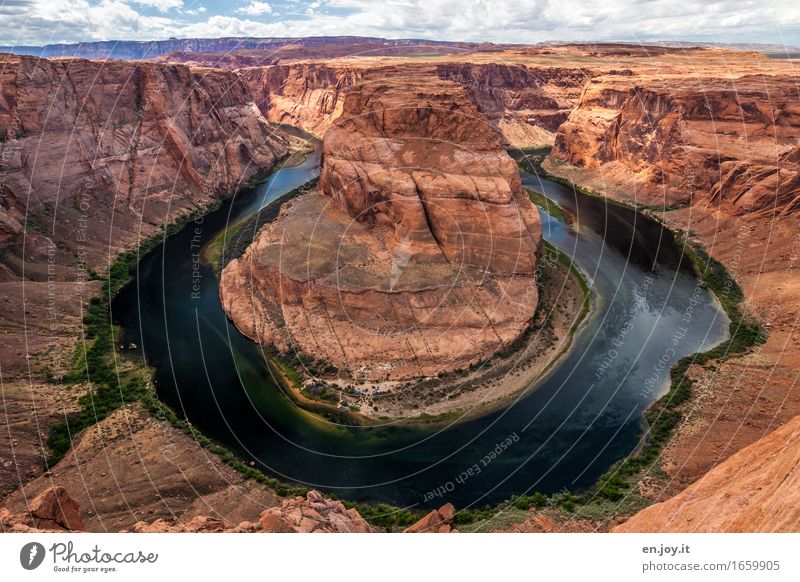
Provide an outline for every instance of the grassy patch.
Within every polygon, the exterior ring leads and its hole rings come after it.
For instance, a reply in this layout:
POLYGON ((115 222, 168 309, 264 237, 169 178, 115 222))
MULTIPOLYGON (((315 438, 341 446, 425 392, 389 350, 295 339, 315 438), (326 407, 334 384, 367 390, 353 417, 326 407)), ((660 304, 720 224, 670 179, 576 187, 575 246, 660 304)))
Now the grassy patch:
POLYGON ((66 416, 65 420, 50 427, 47 442, 49 452, 46 462, 47 467, 51 467, 64 457, 77 433, 102 420, 124 404, 143 400, 151 392, 147 372, 127 362, 123 366, 115 355, 115 347, 119 340, 120 330, 111 324, 110 303, 119 290, 130 281, 140 257, 161 243, 164 237, 175 233, 187 223, 200 215, 192 213, 166 228, 164 234, 155 235, 143 241, 137 249, 121 253, 111 265, 105 278, 100 295, 91 299, 83 317, 84 331, 83 341, 76 347, 72 370, 59 381, 69 384, 90 384, 90 389, 78 399, 79 410, 66 416))
POLYGON ((570 256, 559 249, 547 241, 542 240, 542 260, 556 261, 569 270, 578 282, 581 288, 584 297, 581 312, 576 319, 572 332, 585 318, 591 306, 591 297, 589 283, 582 271, 575 265, 570 256))
POLYGON ((555 218, 569 224, 573 221, 572 216, 567 213, 562 207, 541 193, 535 190, 529 188, 525 188, 532 202, 544 210, 549 214, 555 218))

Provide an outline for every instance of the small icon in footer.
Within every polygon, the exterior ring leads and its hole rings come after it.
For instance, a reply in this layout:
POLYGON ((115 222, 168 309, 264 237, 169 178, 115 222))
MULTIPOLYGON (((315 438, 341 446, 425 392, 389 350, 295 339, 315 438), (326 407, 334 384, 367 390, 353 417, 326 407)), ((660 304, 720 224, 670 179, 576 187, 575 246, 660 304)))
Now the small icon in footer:
POLYGON ((33 570, 40 566, 45 557, 45 548, 41 543, 35 542, 29 542, 23 546, 20 552, 20 562, 23 568, 27 570, 33 570))

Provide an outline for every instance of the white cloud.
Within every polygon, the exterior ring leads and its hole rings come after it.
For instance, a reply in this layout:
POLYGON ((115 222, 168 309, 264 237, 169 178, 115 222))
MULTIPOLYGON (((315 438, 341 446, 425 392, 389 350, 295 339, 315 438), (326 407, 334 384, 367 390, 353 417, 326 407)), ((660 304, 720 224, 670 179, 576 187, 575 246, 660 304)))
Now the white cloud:
POLYGON ((201 9, 186 2, 189 10, 179 11, 172 18, 142 14, 141 6, 169 9, 182 7, 184 0, 0 0, 0 44, 36 44, 117 39, 159 39, 171 37, 262 36, 362 35, 395 38, 411 37, 450 40, 532 43, 547 40, 699 40, 727 42, 758 42, 800 44, 800 4, 793 0, 485 0, 387 0, 379 4, 373 0, 334 0, 305 2, 300 10, 277 19, 269 3, 254 0, 232 13, 224 14, 212 4, 201 22, 196 21, 201 9), (265 14, 272 14, 272 22, 258 21, 265 14), (305 16, 304 8, 312 8, 315 13, 305 16))
POLYGON ((158 16, 145 16, 121 0, 103 0, 92 2, 88 0, 28 0, 26 10, 20 14, 10 15, 0 14, 0 44, 43 44, 59 42, 73 42, 83 40, 97 40, 159 37, 164 29, 171 24, 172 19, 158 16))
POLYGON ((249 5, 240 8, 235 11, 238 13, 250 16, 258 16, 272 13, 272 7, 267 3, 256 0, 252 0, 249 5))
POLYGON ((139 5, 154 8, 163 13, 173 9, 182 8, 183 6, 183 0, 130 0, 139 5))

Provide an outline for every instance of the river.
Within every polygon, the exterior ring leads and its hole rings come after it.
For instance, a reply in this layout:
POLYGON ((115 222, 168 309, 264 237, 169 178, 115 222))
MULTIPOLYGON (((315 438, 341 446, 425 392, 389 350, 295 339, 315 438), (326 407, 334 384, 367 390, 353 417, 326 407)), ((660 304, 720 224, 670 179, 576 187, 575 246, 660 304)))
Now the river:
POLYGON ((296 408, 272 379, 260 348, 238 332, 226 317, 219 302, 217 281, 210 267, 198 260, 200 248, 233 222, 242 219, 319 174, 320 147, 299 166, 276 171, 267 182, 250 191, 243 191, 203 218, 189 224, 141 259, 134 280, 121 290, 111 305, 114 322, 124 327, 125 344, 136 343, 138 352, 153 369, 158 396, 210 437, 234 450, 247 462, 269 474, 359 501, 386 502, 405 507, 440 506, 444 499, 430 492, 439 491, 460 509, 499 502, 516 494, 576 490, 591 484, 615 462, 636 450, 644 430, 643 411, 665 387, 669 366, 683 356, 707 349, 727 338, 728 319, 688 266, 669 231, 644 215, 574 192, 571 188, 524 173, 523 181, 557 202, 576 218, 570 225, 541 210, 545 239, 572 257, 591 283, 594 308, 574 337, 574 346, 538 385, 503 408, 470 420, 437 427, 413 426, 343 427, 296 408))

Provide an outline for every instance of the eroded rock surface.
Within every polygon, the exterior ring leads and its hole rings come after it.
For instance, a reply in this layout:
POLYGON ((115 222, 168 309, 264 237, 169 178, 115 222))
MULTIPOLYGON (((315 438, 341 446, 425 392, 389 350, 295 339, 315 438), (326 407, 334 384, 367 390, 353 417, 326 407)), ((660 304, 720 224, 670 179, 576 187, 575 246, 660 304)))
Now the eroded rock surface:
MULTIPOLYGON (((235 525, 225 518, 206 515, 197 515, 185 520, 173 517, 137 521, 128 528, 119 531, 137 533, 254 533, 370 533, 374 531, 355 509, 348 509, 340 502, 325 497, 312 489, 306 496, 284 499, 280 505, 263 510, 254 521, 244 520, 235 525)), ((87 529, 81 517, 80 504, 61 486, 52 486, 33 499, 25 511, 15 513, 4 507, 0 507, 0 532, 50 532, 83 531, 87 529)), ((448 523, 452 523, 454 510, 450 504, 448 523)), ((206 510, 215 510, 214 505, 208 504, 206 510)), ((90 506, 95 506, 94 500, 90 500, 90 506)))
POLYGON ((436 74, 443 79, 459 83, 469 91, 479 110, 499 132, 505 144, 522 147, 544 147, 553 145, 556 132, 578 101, 583 87, 588 79, 600 74, 596 69, 573 66, 567 61, 566 66, 554 67, 539 67, 516 64, 495 63, 487 64, 465 63, 443 63, 436 66, 436 74))
POLYGON ((0 441, 0 496, 41 474, 49 424, 74 410, 79 387, 69 391, 44 379, 59 376, 71 368, 88 301, 100 291, 100 280, 87 281, 92 273, 103 274, 118 252, 133 248, 181 216, 201 210, 237 188, 256 172, 269 170, 287 151, 287 145, 257 108, 247 86, 232 72, 173 65, 68 59, 54 61, 0 54, 0 283, 0 365, 2 369, 7 418, 0 441))
POLYGON ((324 163, 318 191, 307 194, 286 207, 276 221, 263 230, 245 254, 225 267, 221 281, 222 306, 245 335, 285 352, 296 350, 332 363, 349 377, 373 381, 427 376, 468 365, 512 344, 526 329, 537 305, 536 266, 541 233, 539 215, 521 187, 515 163, 504 152, 494 131, 478 112, 463 86, 437 79, 392 80, 362 84, 347 94, 342 115, 324 139, 324 163))
MULTIPOLYGON (((54 61, 0 54, 0 169, 0 247, 30 263, 46 262, 51 251, 58 275, 78 262, 97 270, 107 266, 109 253, 127 249, 179 217, 208 204, 223 193, 233 191, 255 172, 269 168, 287 152, 287 146, 256 107, 246 85, 232 72, 173 65, 111 61, 60 60, 54 61), (28 237, 22 235, 26 216, 28 225, 28 237)), ((22 269, 6 256, 4 264, 18 276, 22 269)), ((28 278, 41 276, 33 266, 25 270, 28 278)))
POLYGON ((405 530, 404 533, 454 533, 458 531, 455 525, 455 509, 452 504, 448 503, 437 510, 433 510, 424 517, 405 530))
POLYGON ((800 448, 797 444, 800 433, 800 417, 796 417, 784 426, 736 453, 677 495, 667 501, 655 504, 641 511, 612 531, 618 532, 797 532, 800 528, 800 448))
MULTIPOLYGON (((588 82, 578 105, 559 129, 552 153, 553 160, 565 162, 592 176, 596 183, 605 183, 603 190, 617 190, 641 203, 655 205, 710 201, 738 213, 797 207, 800 194, 800 171, 793 148, 800 130, 800 109, 797 105, 797 90, 791 77, 779 75, 746 75, 731 77, 730 72, 700 69, 693 77, 674 71, 660 78, 645 74, 632 78, 613 76, 598 77, 588 82)), ((557 165, 550 169, 559 173, 557 165)))
MULTIPOLYGON (((343 113, 344 95, 361 85, 396 80, 413 85, 423 79, 440 79, 462 85, 505 144, 517 147, 542 147, 552 145, 558 128, 578 102, 582 88, 588 79, 611 71, 606 67, 583 67, 566 59, 560 66, 542 66, 524 63, 506 64, 501 57, 495 62, 459 62, 451 55, 441 57, 441 62, 433 64, 411 63, 367 56, 273 65, 253 62, 237 70, 252 92, 261 111, 272 121, 291 124, 321 136, 343 113)), ((215 66, 233 67, 226 59, 215 66)))
POLYGON ((265 510, 259 517, 258 521, 263 531, 268 532, 295 533, 369 533, 373 531, 369 525, 360 515, 356 509, 346 509, 341 502, 328 499, 316 491, 308 491, 305 498, 299 496, 282 502, 281 506, 265 510))
POLYGON ((6 508, 0 508, 0 532, 60 531, 85 531, 85 526, 80 513, 80 503, 72 498, 65 488, 61 486, 52 486, 31 500, 27 511, 15 514, 6 508))
POLYGON ((321 137, 341 114, 345 93, 352 87, 358 84, 367 73, 367 69, 343 65, 339 66, 329 66, 323 63, 299 63, 294 65, 279 65, 267 67, 252 67, 244 68, 239 71, 244 83, 249 87, 259 108, 272 121, 294 125, 321 137))

